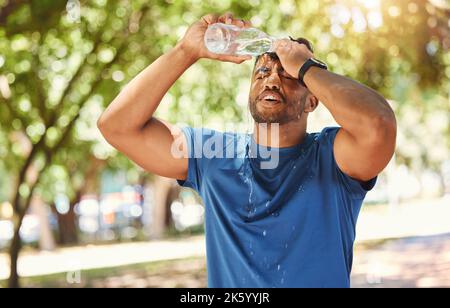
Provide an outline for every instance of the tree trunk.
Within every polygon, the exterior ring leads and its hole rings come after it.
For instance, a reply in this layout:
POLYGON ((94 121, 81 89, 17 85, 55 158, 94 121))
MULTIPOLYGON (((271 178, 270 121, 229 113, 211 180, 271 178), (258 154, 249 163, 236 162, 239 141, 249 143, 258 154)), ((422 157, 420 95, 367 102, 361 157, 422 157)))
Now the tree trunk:
POLYGON ((76 219, 74 209, 75 203, 70 204, 70 208, 68 213, 63 215, 59 213, 56 213, 58 222, 59 237, 58 238, 58 244, 63 245, 69 245, 78 243, 78 235, 76 223, 76 219))
POLYGON ((31 206, 31 210, 33 214, 38 216, 39 222, 39 246, 40 250, 49 251, 53 251, 55 248, 55 242, 53 233, 50 225, 48 209, 47 205, 43 202, 41 198, 35 197, 32 202, 31 206))
POLYGON ((18 268, 17 264, 18 260, 19 252, 21 248, 20 227, 16 227, 12 241, 10 245, 9 253, 10 257, 10 276, 8 282, 8 287, 11 288, 18 288, 20 287, 19 283, 18 268))
POLYGON ((75 213, 74 209, 76 204, 80 202, 81 196, 81 190, 76 193, 75 198, 70 202, 70 206, 69 210, 65 215, 61 214, 57 212, 54 205, 53 209, 57 217, 58 223, 58 244, 63 245, 69 245, 78 243, 78 233, 77 222, 75 213))
POLYGON ((170 227, 173 223, 172 213, 170 209, 171 204, 177 199, 178 199, 180 191, 181 191, 181 187, 173 182, 172 181, 171 186, 166 199, 166 208, 165 213, 166 211, 165 220, 165 228, 170 227))
POLYGON ((153 190, 154 196, 152 221, 151 226, 151 238, 161 238, 166 230, 167 226, 166 224, 167 216, 167 203, 171 189, 172 184, 173 180, 169 178, 159 176, 155 176, 153 183, 153 190))
POLYGON ((105 161, 98 159, 94 156, 89 156, 90 164, 84 175, 86 179, 81 187, 77 187, 75 197, 70 202, 70 207, 68 213, 64 214, 59 214, 54 205, 52 207, 57 216, 59 236, 58 239, 59 244, 64 245, 73 244, 78 243, 78 232, 77 221, 74 209, 76 204, 80 202, 81 198, 84 194, 95 194, 96 196, 99 189, 99 171, 105 166, 105 161))

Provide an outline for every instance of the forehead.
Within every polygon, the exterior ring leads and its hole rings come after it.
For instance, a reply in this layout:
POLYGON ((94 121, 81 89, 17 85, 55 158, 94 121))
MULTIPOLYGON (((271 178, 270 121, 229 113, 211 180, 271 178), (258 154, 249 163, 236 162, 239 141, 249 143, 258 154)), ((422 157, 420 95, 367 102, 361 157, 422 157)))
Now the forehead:
POLYGON ((277 64, 281 64, 280 61, 276 55, 272 55, 267 53, 262 55, 258 58, 258 59, 255 65, 255 67, 268 66, 273 66, 277 64))

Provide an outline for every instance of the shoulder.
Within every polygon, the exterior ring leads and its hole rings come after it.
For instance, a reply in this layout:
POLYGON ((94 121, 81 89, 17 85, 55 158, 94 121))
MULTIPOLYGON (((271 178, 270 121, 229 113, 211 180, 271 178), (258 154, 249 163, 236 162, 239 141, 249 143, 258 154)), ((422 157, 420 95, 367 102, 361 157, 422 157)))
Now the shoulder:
POLYGON ((310 138, 312 141, 312 148, 315 148, 318 153, 317 154, 321 153, 322 155, 325 151, 325 153, 332 154, 333 150, 333 146, 336 135, 340 128, 341 127, 324 127, 320 132, 316 132, 310 133, 310 138))
POLYGON ((330 142, 333 143, 337 133, 339 131, 340 127, 326 127, 321 130, 323 131, 313 133, 314 139, 320 143, 326 143, 330 142))
POLYGON ((334 153, 334 141, 338 132, 341 127, 326 127, 320 132, 314 133, 314 137, 317 144, 318 152, 318 160, 320 161, 320 165, 331 171, 333 178, 337 179, 342 184, 352 197, 357 198, 363 198, 367 192, 373 188, 376 182, 377 176, 366 182, 362 182, 352 178, 343 172, 339 167, 336 161, 334 153))

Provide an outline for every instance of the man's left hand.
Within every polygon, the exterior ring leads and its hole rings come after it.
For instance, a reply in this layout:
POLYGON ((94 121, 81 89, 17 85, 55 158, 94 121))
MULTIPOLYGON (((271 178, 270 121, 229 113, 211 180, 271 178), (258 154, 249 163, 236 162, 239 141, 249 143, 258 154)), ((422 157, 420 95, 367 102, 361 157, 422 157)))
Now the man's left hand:
POLYGON ((306 45, 287 39, 277 40, 274 44, 274 50, 278 56, 280 60, 281 64, 286 72, 294 78, 298 78, 298 73, 300 69, 307 60, 314 57, 314 54, 308 49, 306 45))

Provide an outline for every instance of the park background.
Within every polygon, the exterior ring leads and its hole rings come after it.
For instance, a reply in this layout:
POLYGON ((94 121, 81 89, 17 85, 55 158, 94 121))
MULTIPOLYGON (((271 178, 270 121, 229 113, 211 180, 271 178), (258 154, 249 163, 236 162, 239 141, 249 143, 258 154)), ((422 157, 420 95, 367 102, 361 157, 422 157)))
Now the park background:
MULTIPOLYGON (((359 219, 352 278, 354 287, 450 287, 450 2, 446 0, 309 0, 295 1, 229 0, 205 1, 149 0, 124 1, 0 0, 0 286, 5 287, 206 287, 203 227, 203 204, 192 190, 179 188, 174 181, 144 172, 105 142, 95 124, 101 113, 127 82, 164 52, 170 50, 183 35, 189 25, 210 12, 232 12, 236 17, 252 20, 253 26, 275 36, 307 37, 314 43, 316 57, 327 62, 332 71, 355 79, 382 93, 389 101, 397 116, 398 133, 396 154, 380 176, 376 188, 368 194, 359 219)), ((234 130, 248 131, 253 127, 247 106, 252 61, 239 65, 202 59, 186 72, 164 97, 156 116, 174 123, 201 126, 225 130, 231 122, 234 130)), ((309 132, 336 123, 322 106, 310 118, 309 132)))

